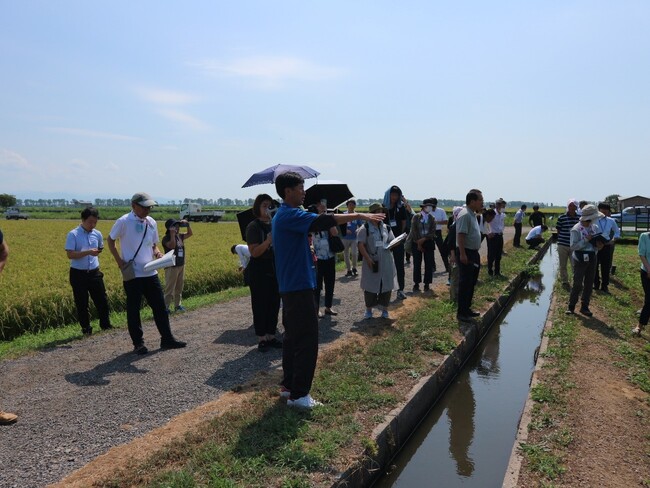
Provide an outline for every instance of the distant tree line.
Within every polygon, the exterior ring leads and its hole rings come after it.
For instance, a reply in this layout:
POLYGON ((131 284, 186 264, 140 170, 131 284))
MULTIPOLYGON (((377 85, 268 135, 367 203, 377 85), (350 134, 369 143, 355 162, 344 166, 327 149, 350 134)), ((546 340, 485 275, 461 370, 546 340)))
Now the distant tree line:
MULTIPOLYGON (((19 199, 10 194, 0 194, 0 207, 20 206, 25 207, 84 207, 90 205, 101 207, 118 207, 131 206, 130 198, 96 198, 92 201, 59 199, 19 199)), ((236 207, 253 206, 254 198, 243 199, 219 198, 191 198, 187 197, 181 200, 170 200, 164 205, 179 206, 184 203, 195 202, 204 206, 229 207, 236 207)), ((530 207, 537 204, 541 208, 554 207, 554 203, 517 201, 508 201, 508 208, 518 208, 524 204, 530 207)), ((438 198, 438 206, 445 207, 462 206, 465 200, 445 199, 438 198)), ((357 205, 364 207, 374 202, 380 201, 384 198, 356 198, 357 205)), ((602 200, 616 206, 620 195, 612 194, 602 200)), ((411 206, 418 207, 422 200, 410 200, 411 206)), ((485 202, 487 206, 491 202, 485 202)))

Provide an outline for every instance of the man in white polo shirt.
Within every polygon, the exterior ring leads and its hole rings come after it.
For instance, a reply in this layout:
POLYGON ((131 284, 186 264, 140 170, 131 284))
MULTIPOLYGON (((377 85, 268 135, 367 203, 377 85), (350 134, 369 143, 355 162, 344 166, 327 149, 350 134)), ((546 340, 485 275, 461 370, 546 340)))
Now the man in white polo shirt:
POLYGON ((108 237, 108 246, 118 266, 122 270, 124 287, 127 299, 127 322, 135 353, 141 355, 146 354, 148 350, 144 343, 140 315, 140 309, 143 295, 152 310, 155 323, 161 336, 161 349, 173 349, 185 347, 187 343, 176 340, 171 332, 168 314, 165 307, 163 291, 156 270, 144 271, 144 265, 156 258, 164 256, 157 246, 159 237, 156 222, 149 214, 151 208, 157 204, 147 193, 141 192, 133 195, 131 201, 132 211, 119 218, 115 223, 108 237), (121 257, 115 245, 118 238, 120 242, 121 257), (133 270, 132 276, 126 271, 132 266, 133 270))
POLYGON ((500 197, 495 203, 495 215, 493 219, 490 223, 490 231, 487 236, 488 264, 488 275, 501 277, 500 266, 504 243, 503 234, 505 226, 505 210, 506 202, 500 197))

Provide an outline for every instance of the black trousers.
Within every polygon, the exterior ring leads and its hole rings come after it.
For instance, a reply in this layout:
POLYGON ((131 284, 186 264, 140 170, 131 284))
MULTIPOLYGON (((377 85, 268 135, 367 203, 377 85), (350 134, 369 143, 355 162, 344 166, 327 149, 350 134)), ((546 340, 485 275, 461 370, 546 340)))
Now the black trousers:
POLYGON ((513 241, 513 246, 515 247, 519 247, 521 246, 520 239, 521 241, 522 229, 522 223, 514 223, 514 229, 515 231, 513 241))
POLYGON ((456 251, 459 274, 458 303, 458 315, 466 315, 471 309, 475 286, 478 279, 480 268, 480 255, 478 250, 474 250, 466 249, 466 253, 468 260, 468 264, 463 264, 460 260, 460 251, 457 247, 456 251))
POLYGON ((98 313, 100 326, 103 330, 111 327, 109 316, 109 307, 103 278, 103 274, 97 267, 95 270, 87 271, 78 270, 70 267, 69 280, 73 291, 73 295, 79 322, 84 333, 91 332, 89 309, 89 295, 95 305, 98 313))
POLYGON ((431 284, 434 270, 435 270, 434 259, 435 259, 434 252, 434 241, 425 241, 425 245, 423 247, 423 251, 419 251, 416 244, 413 244, 411 251, 413 258, 413 280, 416 285, 422 282, 422 262, 424 259, 424 284, 431 284))
POLYGON ((487 237, 488 265, 488 271, 491 275, 493 271, 495 274, 500 274, 500 266, 503 250, 504 241, 502 234, 496 234, 491 237, 487 237))
POLYGON ((605 289, 608 287, 610 280, 610 273, 613 259, 614 245, 610 246, 605 246, 596 254, 597 262, 594 280, 594 287, 599 288, 602 280, 602 288, 605 289))
POLYGON ((540 237, 536 237, 529 240, 526 240, 526 242, 529 247, 529 249, 531 249, 543 243, 544 241, 544 239, 540 237))
POLYGON ((641 281, 644 292, 644 302, 643 306, 639 320, 639 324, 643 326, 647 325, 650 318, 650 278, 648 278, 648 273, 640 269, 641 281))
POLYGON ((249 263, 247 269, 249 269, 249 286, 251 293, 251 304, 252 308, 255 333, 258 336, 273 335, 276 333, 278 321, 278 315, 280 307, 280 296, 276 277, 272 259, 260 259, 252 258, 249 263))
POLYGON ((317 310, 313 290, 304 290, 280 294, 283 302, 282 317, 284 329, 282 366, 283 370, 283 376, 282 385, 291 391, 290 399, 301 398, 310 392, 315 371, 318 353, 318 323, 317 310))
MULTIPOLYGON (((448 257, 449 251, 445 249, 444 242, 442 236, 442 230, 436 230, 435 237, 435 246, 438 250, 442 259, 444 265, 447 272, 450 270, 449 265, 448 257)), ((434 272, 436 271, 435 260, 433 268, 434 272)))
POLYGON ((336 262, 336 258, 330 258, 332 259, 322 260, 318 259, 316 263, 317 273, 317 287, 315 291, 315 296, 317 308, 320 304, 320 296, 324 283, 325 291, 325 299, 324 306, 331 309, 333 301, 336 272, 335 266, 336 262))
POLYGON ((163 341, 169 341, 174 340, 170 327, 169 318, 165 305, 163 291, 157 274, 156 276, 136 278, 132 280, 123 282, 127 301, 127 320, 129 333, 135 348, 144 344, 140 313, 143 296, 152 310, 155 323, 163 341))
POLYGON ((405 252, 404 243, 402 242, 392 250, 393 257, 396 269, 399 290, 403 292, 405 285, 405 267, 404 269, 405 252))

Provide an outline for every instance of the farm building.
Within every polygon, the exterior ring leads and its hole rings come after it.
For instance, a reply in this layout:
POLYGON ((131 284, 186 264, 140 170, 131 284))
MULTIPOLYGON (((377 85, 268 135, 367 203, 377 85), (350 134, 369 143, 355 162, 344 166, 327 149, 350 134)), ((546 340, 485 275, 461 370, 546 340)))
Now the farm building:
POLYGON ((634 195, 636 196, 632 196, 624 198, 619 198, 619 211, 627 207, 640 206, 650 206, 650 198, 638 195, 634 195))

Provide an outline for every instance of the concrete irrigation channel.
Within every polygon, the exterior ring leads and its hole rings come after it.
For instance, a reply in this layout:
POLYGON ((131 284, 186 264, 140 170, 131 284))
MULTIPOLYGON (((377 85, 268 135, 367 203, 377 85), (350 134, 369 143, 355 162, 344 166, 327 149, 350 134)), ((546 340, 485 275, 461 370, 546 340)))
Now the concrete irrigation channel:
POLYGON ((420 486, 501 486, 507 473, 521 417, 528 393, 550 304, 556 269, 555 247, 548 242, 531 260, 530 264, 540 263, 541 277, 530 278, 522 274, 515 278, 480 320, 466 329, 464 339, 452 353, 448 355, 433 374, 423 378, 411 391, 406 401, 387 416, 385 422, 376 428, 373 434, 378 446, 377 455, 367 459, 361 468, 357 466, 342 474, 335 486, 409 487, 420 486))

